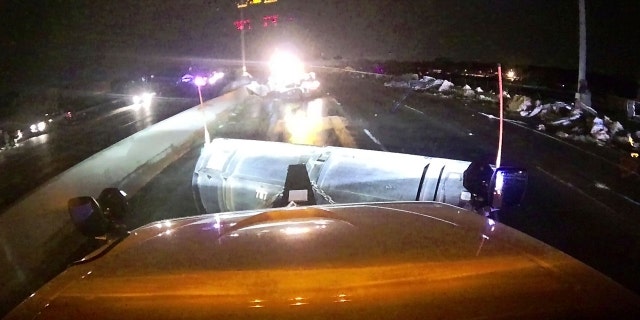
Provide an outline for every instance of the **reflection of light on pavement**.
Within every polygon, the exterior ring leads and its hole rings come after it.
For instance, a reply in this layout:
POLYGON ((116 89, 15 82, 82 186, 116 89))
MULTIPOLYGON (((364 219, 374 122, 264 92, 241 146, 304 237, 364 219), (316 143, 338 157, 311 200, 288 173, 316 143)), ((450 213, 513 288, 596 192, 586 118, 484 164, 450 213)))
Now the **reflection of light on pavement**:
POLYGON ((37 144, 44 144, 48 142, 49 138, 49 134, 45 134, 37 136, 33 138, 32 137, 33 142, 37 144))
POLYGON ((290 136, 289 138, 289 142, 297 144, 314 144, 319 141, 319 136, 322 130, 323 116, 323 103, 322 99, 316 99, 309 102, 306 106, 306 110, 300 109, 293 111, 288 106, 285 110, 284 119, 286 129, 290 136))
POLYGON ((152 125, 153 124, 152 119, 151 112, 150 103, 148 104, 140 104, 132 106, 135 111, 134 117, 135 117, 137 123, 136 124, 139 130, 143 129, 152 125))

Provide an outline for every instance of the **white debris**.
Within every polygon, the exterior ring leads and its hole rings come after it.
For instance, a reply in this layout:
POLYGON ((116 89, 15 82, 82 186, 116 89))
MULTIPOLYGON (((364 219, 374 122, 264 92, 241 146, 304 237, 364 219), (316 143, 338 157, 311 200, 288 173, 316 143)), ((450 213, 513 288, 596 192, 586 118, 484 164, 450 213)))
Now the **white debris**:
POLYGON ((478 87, 474 90, 479 93, 483 93, 484 91, 479 87, 478 87))
POLYGON ((495 100, 491 98, 483 95, 478 96, 479 99, 485 101, 493 101, 495 100))
POLYGON ((538 106, 533 109, 533 110, 529 112, 525 110, 521 111, 520 112, 521 116, 532 117, 537 115, 543 110, 543 106, 538 106))
POLYGON ((520 111, 525 111, 531 109, 532 105, 531 99, 529 97, 525 97, 518 109, 520 111))
POLYGON ((572 113, 570 116, 561 118, 555 121, 551 122, 551 124, 556 125, 560 125, 567 126, 571 124, 581 116, 581 113, 576 113, 572 112, 572 113))
POLYGON ((423 76, 422 80, 421 78, 420 81, 425 82, 431 82, 436 80, 435 78, 427 76, 423 76))
POLYGON ((475 93, 471 87, 467 84, 461 89, 463 89, 463 93, 465 97, 467 97, 472 98, 470 97, 475 97, 475 93))
POLYGON ((545 131, 546 130, 546 126, 545 128, 544 124, 540 124, 537 126, 537 130, 541 131, 545 131))
POLYGON ((265 85, 262 85, 256 82, 257 81, 252 81, 245 87, 254 94, 262 97, 266 97, 269 92, 269 87, 265 85))
POLYGON ((566 133, 561 131, 558 131, 556 134, 558 137, 565 138, 569 137, 569 134, 566 133))
POLYGON ((611 134, 611 135, 615 135, 615 134, 624 130, 624 129, 620 122, 616 121, 615 122, 610 119, 609 117, 605 116, 604 119, 604 123, 607 128, 611 134))
POLYGON ((619 132, 625 130, 619 121, 615 121, 610 127, 609 125, 609 131, 610 131, 612 135, 614 135, 619 132))
POLYGON ((453 83, 446 80, 444 80, 442 84, 438 90, 438 91, 442 92, 444 91, 448 91, 453 89, 454 85, 453 83))
POLYGON ((503 91, 503 97, 507 98, 511 98, 510 94, 506 91, 503 91))
POLYGON ((597 117, 593 120, 593 125, 591 130, 590 133, 596 140, 601 141, 608 141, 610 138, 607 128, 604 125, 604 121, 597 117))
POLYGON ((572 106, 565 103, 564 102, 556 101, 555 103, 543 105, 545 106, 545 108, 549 109, 549 108, 556 112, 562 112, 560 111, 564 109, 567 110, 571 110, 572 108, 572 106))

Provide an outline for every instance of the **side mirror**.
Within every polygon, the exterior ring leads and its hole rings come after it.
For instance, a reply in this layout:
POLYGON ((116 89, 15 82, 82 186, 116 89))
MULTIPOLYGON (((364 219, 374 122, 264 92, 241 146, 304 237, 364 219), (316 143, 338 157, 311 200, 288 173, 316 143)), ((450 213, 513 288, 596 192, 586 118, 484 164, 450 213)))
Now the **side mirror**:
POLYGON ((104 236, 107 232, 109 228, 109 222, 95 199, 91 197, 84 196, 70 199, 68 202, 68 211, 72 221, 77 229, 85 236, 94 238, 95 237, 104 236))
POLYGON ((472 162, 463 173, 463 187, 469 191, 478 202, 477 206, 481 207, 489 203, 487 198, 489 185, 494 171, 493 167, 489 164, 485 162, 472 162))
POLYGON ((495 209, 503 209, 516 206, 521 203, 525 193, 528 181, 528 174, 526 170, 521 168, 501 167, 496 169, 491 178, 491 181, 489 185, 489 205, 495 209))
POLYGON ((125 196, 126 194, 122 191, 116 188, 105 188, 100 194, 97 201, 104 212, 108 219, 117 222, 121 222, 125 217, 129 215, 130 210, 129 208, 129 204, 125 196))

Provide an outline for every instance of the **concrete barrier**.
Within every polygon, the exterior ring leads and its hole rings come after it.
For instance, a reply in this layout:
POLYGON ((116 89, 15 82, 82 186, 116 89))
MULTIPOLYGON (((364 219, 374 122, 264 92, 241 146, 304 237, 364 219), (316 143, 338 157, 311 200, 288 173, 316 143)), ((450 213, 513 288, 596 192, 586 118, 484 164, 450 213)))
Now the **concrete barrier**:
POLYGON ((63 269, 62 263, 77 250, 85 240, 74 230, 67 213, 67 199, 81 195, 90 195, 97 197, 103 188, 112 186, 121 188, 131 196, 168 165, 196 145, 204 143, 203 122, 211 123, 219 113, 243 101, 248 96, 247 89, 241 88, 204 103, 203 108, 197 106, 164 120, 129 137, 94 155, 52 179, 22 199, 0 216, 0 301, 4 301, 0 307, 0 318, 21 297, 35 290, 51 276, 51 269, 63 269))

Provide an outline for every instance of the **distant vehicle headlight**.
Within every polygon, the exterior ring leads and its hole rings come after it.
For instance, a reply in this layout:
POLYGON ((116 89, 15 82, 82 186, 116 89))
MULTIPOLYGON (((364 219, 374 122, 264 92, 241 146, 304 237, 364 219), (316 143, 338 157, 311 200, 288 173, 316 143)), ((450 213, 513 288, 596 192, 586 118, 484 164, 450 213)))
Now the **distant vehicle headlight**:
POLYGON ((47 125, 46 122, 42 121, 35 124, 32 124, 30 127, 30 131, 33 133, 43 132, 46 128, 47 125))
POLYGON ((147 106, 151 104, 152 100, 155 95, 155 93, 141 93, 143 94, 133 96, 132 99, 133 104, 138 105, 142 105, 147 106))

